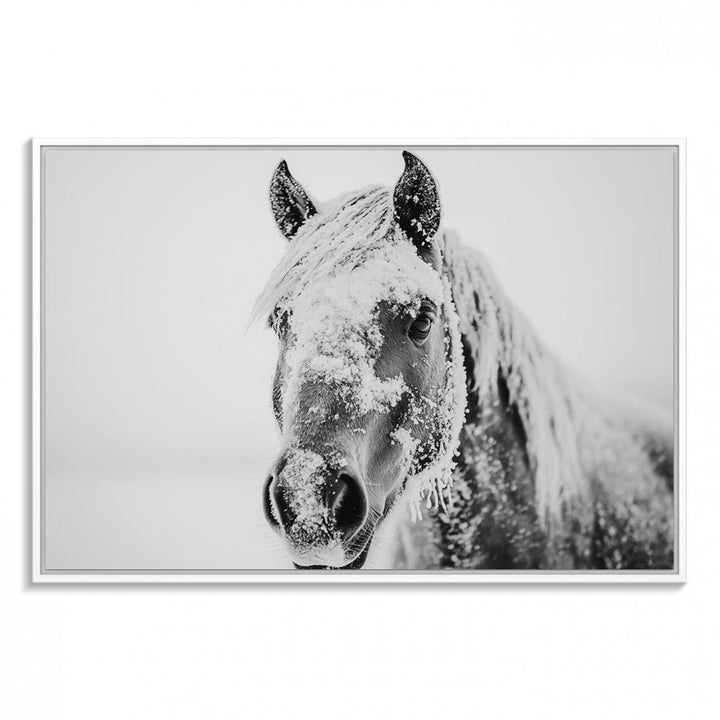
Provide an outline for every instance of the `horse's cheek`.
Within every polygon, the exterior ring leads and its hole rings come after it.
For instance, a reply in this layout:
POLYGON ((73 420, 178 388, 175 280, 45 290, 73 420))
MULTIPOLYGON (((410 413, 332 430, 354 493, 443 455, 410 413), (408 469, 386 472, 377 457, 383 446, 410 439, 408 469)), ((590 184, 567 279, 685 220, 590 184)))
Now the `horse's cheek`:
POLYGON ((382 506, 387 496, 400 482, 402 449, 398 443, 389 442, 390 435, 393 429, 390 422, 383 422, 378 424, 377 432, 373 434, 371 441, 364 446, 368 453, 367 460, 367 477, 371 480, 372 486, 381 489, 382 497, 376 498, 382 506))

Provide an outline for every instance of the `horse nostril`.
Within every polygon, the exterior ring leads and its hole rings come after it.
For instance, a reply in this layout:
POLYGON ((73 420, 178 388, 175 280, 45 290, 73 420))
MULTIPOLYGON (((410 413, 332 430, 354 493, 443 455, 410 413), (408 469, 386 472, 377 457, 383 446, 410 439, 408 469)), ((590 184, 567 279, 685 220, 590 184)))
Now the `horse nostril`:
POLYGON ((277 527, 282 526, 287 532, 291 527, 295 521, 295 517, 288 505, 285 499, 283 489, 277 481, 272 475, 266 480, 263 499, 265 516, 273 527, 277 527))
POLYGON ((275 514, 273 511, 273 506, 271 494, 271 487, 274 479, 271 474, 267 479, 263 486, 263 508, 265 516, 268 521, 273 527, 277 527, 279 524, 275 514))
POLYGON ((343 534, 343 539, 347 540, 354 535, 364 522, 367 511, 367 503, 364 491, 360 482, 348 474, 342 472, 329 488, 328 506, 337 528, 343 534))

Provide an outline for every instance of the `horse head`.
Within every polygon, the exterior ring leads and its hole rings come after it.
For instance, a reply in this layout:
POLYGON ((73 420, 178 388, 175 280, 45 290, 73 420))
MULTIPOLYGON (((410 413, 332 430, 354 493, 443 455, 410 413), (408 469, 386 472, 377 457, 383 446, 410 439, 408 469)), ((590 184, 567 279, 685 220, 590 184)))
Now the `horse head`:
POLYGON ((268 319, 279 340, 279 354, 273 387, 273 408, 282 435, 282 447, 263 488, 266 519, 283 537, 296 567, 362 568, 376 530, 403 496, 416 506, 420 499, 440 501, 447 486, 465 407, 465 380, 457 315, 443 261, 438 190, 430 172, 416 156, 404 152, 405 169, 392 192, 383 187, 368 188, 322 205, 315 203, 291 174, 284 160, 276 169, 270 187, 271 206, 278 226, 290 243, 255 309, 268 319))

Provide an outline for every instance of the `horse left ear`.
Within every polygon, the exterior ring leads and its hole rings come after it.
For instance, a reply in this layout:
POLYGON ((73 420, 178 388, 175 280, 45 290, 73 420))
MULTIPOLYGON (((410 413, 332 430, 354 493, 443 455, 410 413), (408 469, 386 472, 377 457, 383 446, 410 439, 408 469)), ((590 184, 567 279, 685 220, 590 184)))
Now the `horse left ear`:
POLYGON ((285 160, 281 160, 273 175, 270 187, 270 197, 271 207, 278 227, 288 240, 291 240, 307 219, 317 213, 315 206, 303 188, 291 174, 285 160))
POLYGON ((405 162, 405 170, 396 185, 393 196, 395 220, 404 233, 416 247, 420 256, 424 257, 433 250, 433 239, 439 229, 441 216, 439 198, 436 184, 431 174, 423 162, 410 152, 403 151, 402 155, 405 162))

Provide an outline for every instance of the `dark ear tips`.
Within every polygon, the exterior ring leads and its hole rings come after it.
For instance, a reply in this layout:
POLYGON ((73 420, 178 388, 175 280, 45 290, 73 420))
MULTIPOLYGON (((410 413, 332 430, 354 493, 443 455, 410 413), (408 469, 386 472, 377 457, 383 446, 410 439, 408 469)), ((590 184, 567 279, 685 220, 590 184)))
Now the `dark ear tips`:
POLYGON ((407 169, 415 164, 419 164, 420 160, 414 155, 407 150, 402 151, 402 156, 405 163, 405 168, 407 169))
POLYGON ((316 208, 303 188, 292 176, 284 158, 278 165, 273 175, 270 186, 270 198, 271 206, 277 225, 286 238, 291 240, 306 220, 317 212, 316 208))
POLYGON ((434 179, 422 161, 413 154, 403 150, 402 155, 406 167, 395 188, 393 196, 395 220, 404 233, 415 245, 422 256, 432 249, 433 239, 440 226, 440 208, 438 191, 434 179))

